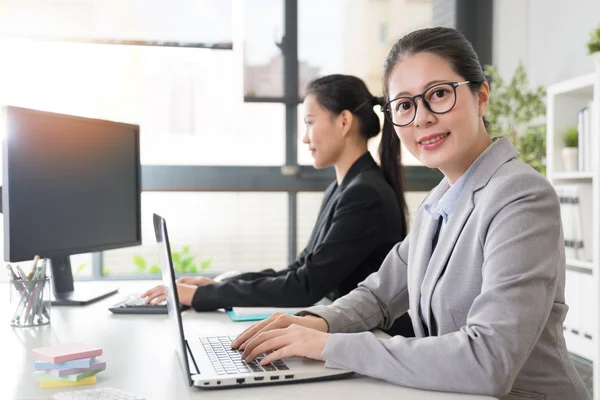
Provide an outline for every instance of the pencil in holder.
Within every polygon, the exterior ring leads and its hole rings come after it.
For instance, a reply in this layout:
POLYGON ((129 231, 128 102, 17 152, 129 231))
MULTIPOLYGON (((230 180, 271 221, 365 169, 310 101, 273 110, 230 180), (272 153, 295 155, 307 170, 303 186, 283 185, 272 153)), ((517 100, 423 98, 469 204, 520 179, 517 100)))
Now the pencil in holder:
POLYGON ((51 286, 49 276, 41 279, 23 280, 10 280, 10 300, 12 317, 10 323, 14 327, 29 327, 50 324, 51 298, 51 286))

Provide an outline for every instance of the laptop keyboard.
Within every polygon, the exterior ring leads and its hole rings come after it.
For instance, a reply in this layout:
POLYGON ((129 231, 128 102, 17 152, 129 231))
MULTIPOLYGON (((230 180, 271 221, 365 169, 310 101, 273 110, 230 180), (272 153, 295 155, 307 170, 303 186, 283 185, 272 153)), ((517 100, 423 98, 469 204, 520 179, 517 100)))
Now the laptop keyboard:
POLYGON ((231 349, 231 344, 235 337, 221 336, 216 337, 201 337, 200 341, 218 375, 272 371, 283 370, 289 370, 285 362, 278 360, 272 363, 262 366, 258 364, 269 352, 258 356, 252 363, 246 363, 241 359, 242 351, 231 349))

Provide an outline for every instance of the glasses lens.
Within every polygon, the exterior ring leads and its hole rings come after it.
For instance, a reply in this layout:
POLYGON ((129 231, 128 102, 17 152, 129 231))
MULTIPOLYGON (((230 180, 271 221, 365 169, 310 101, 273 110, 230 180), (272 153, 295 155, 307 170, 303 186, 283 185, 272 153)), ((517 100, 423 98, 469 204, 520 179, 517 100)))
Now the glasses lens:
POLYGON ((455 91, 451 84, 442 84, 441 85, 437 85, 429 89, 425 92, 424 97, 431 109, 435 113, 444 113, 449 111, 454 106, 456 98, 455 97, 455 91))
POLYGON ((397 125, 407 125, 414 119, 416 108, 413 100, 407 97, 402 97, 394 100, 389 104, 389 110, 391 118, 391 122, 397 125))

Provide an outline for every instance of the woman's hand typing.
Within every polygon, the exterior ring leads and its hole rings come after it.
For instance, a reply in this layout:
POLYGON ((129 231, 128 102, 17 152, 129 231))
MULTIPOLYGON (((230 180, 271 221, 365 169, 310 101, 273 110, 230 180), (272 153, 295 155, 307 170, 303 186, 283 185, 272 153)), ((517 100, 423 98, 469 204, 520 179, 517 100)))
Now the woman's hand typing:
POLYGON ((259 355, 272 350, 260 363, 264 365, 283 358, 294 356, 301 356, 322 361, 321 354, 331 334, 327 333, 328 326, 326 321, 320 317, 310 316, 292 316, 287 314, 277 313, 267 319, 252 326, 240 334, 232 344, 232 348, 238 348, 243 351, 242 359, 247 362, 251 362, 259 355))

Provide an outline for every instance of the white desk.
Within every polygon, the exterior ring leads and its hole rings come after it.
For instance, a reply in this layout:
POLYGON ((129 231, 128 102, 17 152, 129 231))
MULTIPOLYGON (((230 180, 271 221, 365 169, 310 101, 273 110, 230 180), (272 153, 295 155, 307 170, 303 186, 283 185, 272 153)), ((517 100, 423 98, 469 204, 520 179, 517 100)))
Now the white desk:
MULTIPOLYGON (((445 400, 472 399, 490 399, 490 397, 422 391, 400 387, 378 380, 358 375, 348 379, 334 381, 212 390, 204 390, 189 387, 174 350, 174 343, 166 315, 113 315, 107 308, 125 294, 156 285, 159 281, 145 282, 109 282, 121 288, 117 295, 85 307, 54 307, 51 311, 51 325, 33 328, 12 328, 9 324, 10 316, 8 308, 8 284, 0 283, 0 399, 26 399, 47 397, 56 392, 67 390, 79 390, 96 387, 112 387, 128 391, 148 399, 239 399, 242 395, 244 399, 310 399, 333 398, 364 399, 374 396, 378 399, 445 400), (102 347, 104 352, 102 358, 107 364, 106 370, 97 375, 97 385, 52 389, 41 389, 37 380, 32 376, 33 364, 31 349, 66 342, 84 342, 102 347)), ((251 323, 233 323, 226 314, 220 312, 198 313, 191 310, 182 313, 186 332, 198 335, 223 334, 237 334, 251 323)))

